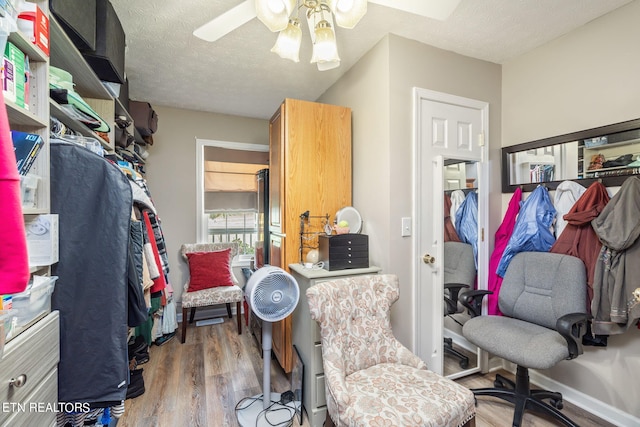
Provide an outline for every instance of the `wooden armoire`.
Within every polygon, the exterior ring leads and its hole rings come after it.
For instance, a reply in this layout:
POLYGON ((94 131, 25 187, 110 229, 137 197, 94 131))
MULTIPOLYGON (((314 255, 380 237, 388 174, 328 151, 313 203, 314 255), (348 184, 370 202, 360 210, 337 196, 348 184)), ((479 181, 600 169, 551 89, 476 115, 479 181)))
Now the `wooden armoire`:
MULTIPOLYGON (((291 99, 285 99, 270 121, 270 175, 269 194, 270 216, 270 264, 289 271, 288 265, 300 262, 306 255, 310 247, 318 243, 312 239, 307 241, 301 251, 301 214, 308 211, 312 217, 329 214, 331 224, 338 210, 352 204, 352 160, 351 109, 344 107, 291 99)), ((292 372, 291 316, 273 325, 272 350, 286 373, 292 372)))

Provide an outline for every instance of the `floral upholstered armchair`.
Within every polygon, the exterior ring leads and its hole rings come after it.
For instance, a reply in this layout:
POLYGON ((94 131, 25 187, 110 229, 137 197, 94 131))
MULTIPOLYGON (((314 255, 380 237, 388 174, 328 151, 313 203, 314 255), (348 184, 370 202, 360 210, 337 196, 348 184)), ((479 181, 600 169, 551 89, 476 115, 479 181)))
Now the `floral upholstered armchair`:
POLYGON ((328 417, 326 425, 349 426, 475 426, 475 405, 473 393, 468 389, 428 370, 425 363, 394 338, 390 323, 390 307, 399 298, 398 280, 395 275, 357 276, 320 283, 308 289, 306 293, 312 318, 320 324, 328 417))

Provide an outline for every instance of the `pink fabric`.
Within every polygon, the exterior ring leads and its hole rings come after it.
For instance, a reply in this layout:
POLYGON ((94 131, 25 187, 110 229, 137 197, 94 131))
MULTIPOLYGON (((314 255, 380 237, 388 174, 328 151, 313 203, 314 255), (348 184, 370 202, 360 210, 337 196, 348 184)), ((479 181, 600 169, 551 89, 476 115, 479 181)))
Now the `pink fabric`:
POLYGON ((29 271, 26 238, 20 194, 20 183, 6 109, 1 90, 0 93, 0 294, 10 294, 24 291, 29 281, 29 271))
POLYGON ((495 235, 495 239, 494 250, 490 256, 488 280, 488 290, 494 292, 487 296, 488 315, 502 315, 498 306, 498 297, 502 281, 502 277, 498 276, 496 272, 502 256, 515 226, 516 218, 519 212, 522 198, 522 190, 517 187, 510 201, 504 218, 495 235))

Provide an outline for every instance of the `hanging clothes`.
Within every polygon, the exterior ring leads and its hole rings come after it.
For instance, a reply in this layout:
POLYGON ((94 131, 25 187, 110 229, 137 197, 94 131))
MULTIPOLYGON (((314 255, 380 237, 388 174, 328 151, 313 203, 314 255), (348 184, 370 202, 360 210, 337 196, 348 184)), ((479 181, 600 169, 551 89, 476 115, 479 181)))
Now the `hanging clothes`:
POLYGON ((554 206, 557 212, 556 221, 554 226, 556 239, 560 236, 566 225, 567 221, 563 218, 565 214, 569 212, 577 201, 586 190, 583 186, 573 181, 564 181, 558 185, 555 191, 554 200, 554 206))
POLYGON ((451 198, 448 194, 444 193, 444 241, 447 242, 447 241, 460 242, 460 239, 452 222, 451 215, 451 207, 452 205, 451 198))
POLYGON ((173 301, 173 289, 169 281, 169 265, 164 236, 161 228, 161 224, 144 179, 139 179, 131 183, 134 201, 145 228, 145 242, 143 246, 143 258, 148 261, 147 275, 153 284, 148 290, 145 289, 145 298, 151 307, 150 316, 148 321, 144 328, 135 329, 143 334, 149 345, 153 342, 159 345, 174 336, 177 325, 176 307, 173 301), (160 301, 154 309, 152 294, 160 301))
POLYGON ((503 279, 496 273, 500 260, 514 229, 522 198, 522 190, 518 187, 514 192, 511 198, 505 215, 501 224, 496 232, 495 237, 494 249, 490 257, 488 277, 488 289, 492 294, 487 295, 487 306, 489 315, 502 315, 498 305, 498 298, 501 285, 503 279))
POLYGON ((456 226, 455 221, 456 215, 459 208, 465 199, 465 193, 461 190, 454 190, 450 196, 451 202, 450 215, 452 219, 454 227, 456 226))
POLYGON ((60 261, 52 267, 52 274, 59 277, 51 298, 52 309, 60 312, 60 360, 58 366, 58 399, 63 402, 87 402, 95 406, 104 402, 125 401, 129 373, 127 340, 128 298, 128 257, 132 200, 131 190, 127 178, 109 161, 76 144, 61 142, 50 142, 51 211, 58 214, 60 231, 59 252, 60 261))
MULTIPOLYGON (((153 258, 155 262, 158 267, 158 270, 162 270, 162 261, 153 229, 153 226, 151 222, 151 217, 148 210, 144 210, 143 213, 146 235, 145 240, 149 242, 153 251, 153 258)), ((154 279, 154 284, 151 289, 152 294, 153 293, 161 291, 165 289, 166 285, 165 275, 161 273, 158 277, 154 279)), ((164 300, 163 304, 167 302, 164 300)))
POLYGON ((543 186, 538 186, 529 196, 524 202, 518 215, 513 232, 498 265, 497 274, 503 277, 512 258, 519 252, 530 251, 547 252, 555 241, 555 239, 551 230, 556 211, 552 203, 547 189, 543 186))
POLYGON ((625 180, 617 194, 611 199, 597 218, 593 219, 591 223, 596 234, 603 244, 595 266, 591 311, 593 318, 593 332, 597 334, 620 334, 640 318, 640 177, 631 177, 625 180))
POLYGON ((590 307, 593 296, 593 282, 596 262, 602 245, 591 225, 591 221, 598 217, 610 200, 606 187, 601 182, 594 182, 582 195, 564 217, 567 226, 550 249, 550 252, 570 255, 580 258, 584 263, 587 270, 587 311, 590 312, 590 307))
POLYGON ((29 271, 26 236, 21 201, 20 178, 16 164, 16 159, 12 142, 7 114, 2 94, 0 90, 0 237, 0 294, 9 294, 22 292, 26 289, 29 279, 29 271))
POLYGON ((476 271, 478 267, 478 204, 477 193, 474 191, 470 191, 467 195, 456 213, 456 221, 455 221, 457 233, 463 243, 469 243, 473 248, 476 271))
POLYGON ((138 326, 147 320, 148 315, 147 308, 144 297, 144 292, 142 283, 143 277, 143 253, 142 249, 143 243, 143 228, 141 222, 132 220, 130 226, 130 234, 127 277, 128 285, 128 327, 134 327, 138 326))

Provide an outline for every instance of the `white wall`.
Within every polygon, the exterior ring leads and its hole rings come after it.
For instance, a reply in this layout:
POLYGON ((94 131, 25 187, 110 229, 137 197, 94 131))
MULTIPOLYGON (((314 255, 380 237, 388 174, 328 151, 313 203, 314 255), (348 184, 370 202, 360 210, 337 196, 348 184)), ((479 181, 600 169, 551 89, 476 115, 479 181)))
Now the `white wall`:
MULTIPOLYGON (((635 1, 623 7, 525 55, 510 61, 503 66, 503 110, 502 133, 505 146, 638 118, 640 114, 640 57, 637 53, 640 40, 640 1, 635 1)), ((566 361, 543 373, 562 384, 580 391, 593 398, 636 417, 640 417, 638 398, 640 394, 640 330, 634 328, 623 335, 610 337, 608 348, 585 347, 585 354, 572 361, 566 361)))
MULTIPOLYGON (((159 117, 158 131, 154 136, 154 144, 148 148, 149 154, 146 176, 149 188, 161 222, 168 252, 170 272, 169 279, 175 291, 176 300, 180 299, 182 288, 188 276, 188 267, 179 254, 180 246, 184 243, 193 243, 197 241, 196 206, 196 138, 225 141, 269 145, 268 121, 264 120, 172 108, 153 105, 159 117)), ((275 104, 274 111, 279 107, 275 104)))
MULTIPOLYGON (((354 204, 362 213, 373 250, 370 255, 371 264, 382 266, 383 272, 397 274, 400 281, 400 299, 392 308, 392 322, 395 334, 401 342, 410 348, 414 349, 414 304, 413 261, 419 254, 412 254, 413 238, 401 237, 401 218, 413 216, 413 130, 412 91, 415 86, 480 100, 490 102, 490 151, 495 155, 500 151, 500 66, 439 49, 394 35, 388 35, 319 99, 324 102, 353 107, 354 185, 354 204), (364 152, 367 157, 359 158, 364 152)), ((499 216, 501 200, 499 192, 493 199, 493 207, 499 216)), ((499 167, 491 178, 492 185, 499 191, 499 167)), ((499 157, 495 157, 495 163, 499 166, 499 157)))
POLYGON ((332 104, 346 106, 352 108, 352 139, 353 204, 363 217, 363 234, 369 235, 370 264, 383 268, 383 272, 389 272, 390 247, 385 243, 389 238, 390 228, 388 218, 390 201, 389 160, 390 150, 389 137, 389 65, 388 38, 384 38, 347 72, 342 78, 320 97, 317 101, 332 104))

